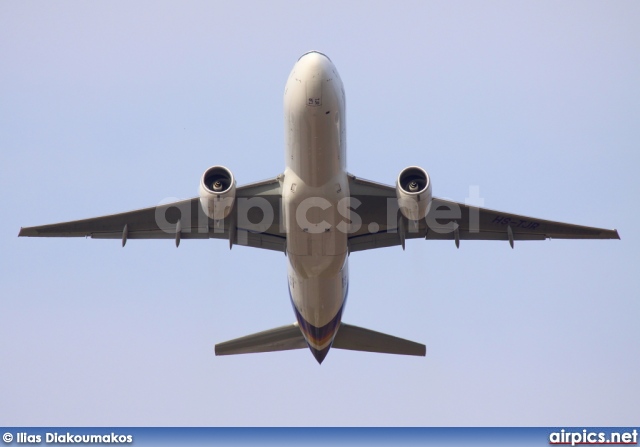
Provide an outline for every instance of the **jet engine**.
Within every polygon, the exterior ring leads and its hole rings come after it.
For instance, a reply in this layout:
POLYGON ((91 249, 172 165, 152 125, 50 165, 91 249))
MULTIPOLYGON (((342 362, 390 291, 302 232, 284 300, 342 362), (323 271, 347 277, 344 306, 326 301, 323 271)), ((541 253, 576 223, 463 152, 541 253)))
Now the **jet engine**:
POLYGON ((416 166, 410 166, 401 171, 398 177, 396 185, 396 193, 400 210, 403 216, 410 220, 416 221, 425 218, 429 208, 432 198, 432 191, 430 177, 424 169, 416 166))
POLYGON ((233 207, 236 191, 236 184, 235 179, 230 170, 222 166, 213 166, 206 170, 201 178, 199 192, 201 206, 210 219, 219 220, 226 218, 230 213, 233 207))

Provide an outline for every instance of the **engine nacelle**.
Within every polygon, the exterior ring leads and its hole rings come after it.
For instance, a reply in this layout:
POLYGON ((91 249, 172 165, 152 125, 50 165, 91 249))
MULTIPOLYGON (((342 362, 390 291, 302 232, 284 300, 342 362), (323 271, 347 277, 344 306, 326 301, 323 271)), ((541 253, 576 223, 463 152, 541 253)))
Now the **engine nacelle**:
POLYGON ((236 189, 236 182, 234 177, 230 170, 222 166, 213 166, 206 170, 201 178, 199 192, 201 206, 209 218, 216 220, 220 220, 225 218, 230 214, 234 204, 236 189))
POLYGON ((401 213, 407 219, 415 221, 425 218, 427 214, 432 198, 432 191, 430 177, 424 169, 416 166, 411 166, 402 170, 398 177, 396 185, 396 193, 401 213))

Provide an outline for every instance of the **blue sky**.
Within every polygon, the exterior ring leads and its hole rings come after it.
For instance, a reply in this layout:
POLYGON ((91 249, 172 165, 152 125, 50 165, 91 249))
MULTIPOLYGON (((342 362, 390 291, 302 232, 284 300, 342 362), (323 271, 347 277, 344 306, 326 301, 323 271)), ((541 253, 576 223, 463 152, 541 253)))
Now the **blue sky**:
POLYGON ((636 232, 640 127, 640 5, 636 2, 232 2, 24 2, 0 2, 0 183, 4 213, 0 223, 0 371, 0 423, 4 425, 232 425, 482 426, 487 425, 638 425, 640 412, 639 238, 636 232), (215 358, 214 343, 295 321, 286 287, 286 258, 279 253, 229 246, 221 241, 183 241, 178 250, 171 241, 130 241, 124 250, 117 241, 16 238, 20 227, 96 216, 154 205, 166 199, 195 197, 201 173, 214 163, 230 167, 240 184, 275 176, 284 170, 282 96, 287 76, 298 57, 312 48, 327 53, 339 70, 347 95, 348 168, 355 175, 390 184, 404 166, 420 165, 431 174, 434 195, 463 202, 477 186, 486 207, 547 219, 618 229, 622 241, 573 241, 517 242, 513 251, 506 242, 438 242, 410 241, 405 252, 397 247, 351 255, 351 287, 343 321, 426 343, 426 359, 332 350, 321 367, 307 351, 215 358))

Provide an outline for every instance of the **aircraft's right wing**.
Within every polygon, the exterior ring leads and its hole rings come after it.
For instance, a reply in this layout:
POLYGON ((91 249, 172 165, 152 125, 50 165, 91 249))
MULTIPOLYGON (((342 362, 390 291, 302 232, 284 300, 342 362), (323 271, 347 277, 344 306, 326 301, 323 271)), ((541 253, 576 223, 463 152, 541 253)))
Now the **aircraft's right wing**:
POLYGON ((575 239, 620 239, 617 230, 611 230, 570 224, 540 219, 477 207, 442 199, 434 198, 426 218, 419 221, 417 227, 408 224, 405 229, 398 226, 399 211, 394 187, 350 176, 350 191, 352 199, 351 207, 361 220, 359 228, 349 235, 349 248, 350 252, 401 245, 404 239, 421 238, 435 240, 455 240, 457 244, 462 240, 497 240, 508 241, 513 245, 514 241, 525 240, 543 240, 548 238, 575 239))
POLYGON ((280 229, 281 215, 281 176, 275 178, 242 186, 237 188, 235 209, 225 220, 217 225, 204 213, 198 197, 177 202, 116 214, 80 220, 32 227, 21 228, 19 236, 36 237, 89 237, 99 239, 122 239, 123 245, 129 239, 175 239, 177 244, 183 239, 228 239, 231 245, 235 244, 285 252, 286 234, 280 229), (259 207, 249 207, 257 201, 266 205, 273 213, 271 221, 264 225, 258 225, 263 219, 264 214, 259 207), (241 221, 237 218, 238 210, 243 207, 241 221))

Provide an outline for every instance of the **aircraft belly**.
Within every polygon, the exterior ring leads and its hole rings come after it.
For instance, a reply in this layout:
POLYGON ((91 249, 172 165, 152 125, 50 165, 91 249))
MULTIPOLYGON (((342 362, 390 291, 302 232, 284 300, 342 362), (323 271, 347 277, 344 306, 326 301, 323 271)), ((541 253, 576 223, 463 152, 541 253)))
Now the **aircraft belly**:
MULTIPOLYGON (((285 196, 284 205, 284 216, 287 228, 287 253, 289 264, 289 280, 293 304, 303 318, 316 327, 321 327, 329 323, 341 309, 346 287, 348 234, 342 230, 342 217, 338 211, 338 202, 348 194, 348 187, 345 174, 344 179, 345 188, 339 192, 330 186, 332 182, 324 188, 309 188, 300 183, 301 187, 297 188, 295 193, 289 191, 285 196)), ((293 173, 287 177, 290 182, 293 173)))
POLYGON ((294 168, 298 174, 308 185, 317 187, 327 183, 330 179, 332 174, 342 169, 342 161, 340 155, 340 144, 339 131, 334 120, 335 115, 331 116, 321 113, 316 116, 314 111, 297 115, 299 121, 292 134, 291 152, 294 157, 290 157, 294 168))
POLYGON ((348 236, 339 205, 340 201, 349 196, 349 186, 346 168, 345 98, 342 83, 333 65, 326 56, 311 52, 294 66, 286 86, 284 98, 286 151, 285 156, 286 166, 282 191, 283 219, 287 234, 286 249, 289 262, 288 269, 289 292, 299 326, 316 359, 321 362, 328 350, 339 327, 347 291, 348 277, 347 260, 348 236))
POLYGON ((283 198, 284 218, 287 230, 287 249, 289 276, 289 286, 292 303, 299 326, 313 353, 319 361, 324 358, 339 327, 347 289, 347 250, 348 238, 337 204, 349 194, 346 173, 338 172, 323 187, 309 187, 292 170, 286 170, 283 198))

